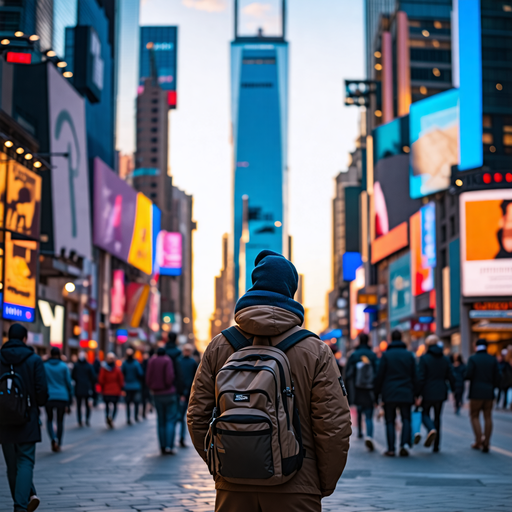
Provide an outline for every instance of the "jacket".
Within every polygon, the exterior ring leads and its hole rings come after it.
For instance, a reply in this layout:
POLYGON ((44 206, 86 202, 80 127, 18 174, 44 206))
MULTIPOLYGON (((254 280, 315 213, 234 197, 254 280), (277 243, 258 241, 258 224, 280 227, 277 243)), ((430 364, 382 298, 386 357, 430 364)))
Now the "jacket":
POLYGON ((347 362, 346 369, 345 368, 350 400, 357 406, 368 408, 373 407, 375 401, 375 397, 373 389, 360 389, 356 388, 355 384, 357 372, 357 365, 361 360, 362 356, 366 356, 369 360, 374 372, 375 377, 377 374, 377 356, 368 345, 361 345, 351 354, 347 362))
POLYGON ((422 396, 423 400, 428 402, 439 401, 445 401, 448 396, 447 382, 449 382, 452 391, 455 391, 456 385, 456 380, 449 359, 443 355, 443 351, 441 347, 437 346, 429 346, 427 353, 420 358, 418 366, 416 396, 422 396))
POLYGON ((176 391, 174 365, 170 357, 166 355, 155 355, 150 358, 147 366, 146 379, 146 384, 154 395, 163 395, 174 394, 176 391))
POLYGON ((452 370, 455 377, 455 392, 462 394, 464 391, 464 384, 466 368, 466 364, 460 364, 457 366, 453 365, 452 370))
POLYGON ((494 391, 500 384, 500 373, 498 363, 496 358, 485 351, 479 351, 469 358, 466 370, 465 379, 470 381, 469 399, 484 399, 491 400, 495 398, 494 391))
POLYGON ((10 371, 10 364, 15 366, 14 371, 21 376, 26 392, 30 398, 29 421, 23 425, 7 426, 0 426, 0 444, 12 443, 16 444, 41 442, 41 435, 39 415, 39 408, 45 405, 48 399, 48 388, 44 366, 40 357, 34 353, 34 349, 26 345, 20 340, 13 339, 4 344, 0 350, 0 375, 10 371))
POLYGON ((144 376, 143 372, 142 367, 138 361, 132 358, 124 361, 121 367, 124 379, 124 389, 128 391, 137 391, 141 390, 142 385, 142 380, 144 376))
POLYGON ((72 401, 72 386, 70 373, 67 364, 60 359, 52 358, 47 360, 44 364, 48 385, 49 401, 63 401, 69 403, 72 401))
POLYGON ((412 404, 414 401, 414 394, 416 382, 416 362, 413 354, 407 350, 405 343, 396 340, 391 342, 387 349, 382 356, 375 381, 375 393, 377 397, 381 395, 383 403, 403 403, 412 404))
POLYGON ((178 360, 182 354, 181 350, 178 348, 174 342, 167 342, 165 348, 166 354, 170 357, 172 361, 175 374, 175 381, 176 391, 180 397, 183 393, 184 388, 183 381, 181 374, 180 367, 178 364, 178 360))
POLYGON ((512 387, 512 364, 507 361, 502 361, 499 366, 500 366, 501 379, 500 386, 502 390, 506 390, 512 387))
POLYGON ((88 397, 92 395, 96 379, 96 375, 92 365, 85 360, 79 360, 75 364, 72 371, 71 377, 75 384, 75 396, 80 397, 88 397))
POLYGON ((178 359, 177 364, 181 377, 182 388, 181 389, 181 394, 189 398, 192 385, 198 366, 198 365, 194 358, 181 356, 178 359))
POLYGON ((115 365, 112 367, 105 363, 104 362, 101 366, 98 382, 101 386, 103 395, 112 396, 121 396, 124 384, 124 378, 122 373, 120 369, 115 365))
MULTIPOLYGON (((326 344, 314 337, 309 337, 289 349, 286 354, 290 362, 295 388, 295 404, 299 411, 305 456, 303 466, 291 480, 279 486, 264 486, 230 484, 217 475, 215 483, 217 489, 240 492, 298 493, 327 496, 333 493, 346 464, 351 426, 349 405, 343 389, 342 382, 332 351, 326 344)), ((215 375, 233 353, 233 349, 225 337, 220 333, 207 347, 193 383, 189 405, 187 420, 192 441, 201 458, 205 459, 204 442, 215 403, 215 375)), ((301 320, 293 313, 275 306, 250 306, 239 311, 234 319, 246 337, 255 336, 254 343, 269 344, 269 336, 274 346, 300 328, 301 320)))

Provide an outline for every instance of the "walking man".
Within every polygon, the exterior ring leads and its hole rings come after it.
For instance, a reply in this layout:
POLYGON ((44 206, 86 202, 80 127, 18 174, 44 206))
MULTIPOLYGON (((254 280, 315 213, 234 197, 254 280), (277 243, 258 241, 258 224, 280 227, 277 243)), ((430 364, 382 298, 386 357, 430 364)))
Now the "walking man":
POLYGON ((116 355, 112 352, 107 354, 106 360, 101 367, 98 381, 101 387, 105 409, 105 416, 106 422, 110 429, 114 428, 114 422, 117 412, 117 404, 122 393, 124 382, 123 374, 116 364, 116 355))
POLYGON ((47 429, 51 442, 52 451, 57 452, 61 450, 62 441, 64 430, 64 417, 69 408, 72 401, 72 386, 70 373, 67 364, 61 360, 61 350, 57 347, 52 347, 51 352, 51 357, 44 363, 48 385, 49 399, 46 405, 47 423, 47 429), (56 417, 57 427, 56 434, 54 428, 54 413, 56 417))
POLYGON ((375 385, 375 396, 381 396, 384 407, 388 448, 384 455, 394 457, 395 451, 396 435, 395 431, 396 411, 399 409, 402 423, 400 450, 399 455, 404 457, 409 455, 411 436, 411 407, 414 402, 414 396, 416 377, 416 364, 414 356, 402 341, 402 333, 395 329, 391 335, 391 342, 382 356, 379 365, 375 385))
POLYGON ((20 418, 21 422, 17 423, 13 417, 11 408, 0 396, 0 441, 7 468, 7 475, 12 498, 14 503, 14 510, 18 512, 33 512, 38 507, 40 502, 33 483, 33 473, 35 461, 35 449, 36 443, 41 442, 41 433, 39 417, 39 407, 43 407, 48 399, 48 390, 44 365, 40 357, 35 354, 33 348, 26 346, 28 333, 24 326, 14 323, 9 330, 9 341, 0 348, 0 390, 9 385, 9 379, 4 379, 4 375, 13 372, 19 377, 24 392, 30 400, 27 411, 28 421, 24 418, 20 418), (10 417, 10 421, 5 420, 10 417))
POLYGON ((443 403, 448 397, 448 390, 447 383, 449 383, 452 391, 456 388, 456 382, 449 359, 443 354, 443 350, 439 344, 439 338, 435 335, 429 335, 426 340, 427 352, 420 358, 418 367, 417 390, 417 396, 422 398, 417 400, 417 405, 421 404, 423 409, 422 414, 422 421, 428 432, 425 442, 425 447, 429 447, 433 444, 433 450, 435 453, 439 452, 440 442, 440 438, 441 416, 443 403), (431 409, 434 413, 434 421, 431 417, 431 409))
POLYGON ((273 511, 316 512, 321 510, 321 499, 332 494, 346 464, 351 429, 349 408, 345 388, 330 348, 313 334, 300 328, 304 321, 304 309, 294 298, 298 284, 298 275, 294 265, 278 253, 266 249, 257 256, 252 276, 252 287, 238 302, 235 309, 236 326, 215 337, 206 349, 193 384, 188 413, 188 428, 195 448, 215 474, 216 512, 268 512, 273 511), (222 396, 215 396, 221 367, 226 380, 231 374, 236 381, 235 393, 225 392, 222 396), (205 452, 205 441, 213 417, 217 419, 212 432, 215 437, 214 451, 205 452), (279 425, 280 440, 269 425, 268 414, 273 414, 275 424, 279 425), (299 450, 288 460, 279 450, 296 451, 298 442, 299 450), (268 478, 277 478, 280 484, 268 485, 268 478), (242 472, 253 477, 237 478, 242 472), (296 437, 290 438, 292 423, 296 437), (291 444, 283 446, 283 441, 291 439, 291 444), (286 339, 286 345, 274 348, 286 339), (244 350, 250 351, 250 355, 244 356, 244 350), (258 391, 265 382, 269 385, 258 391), (278 363, 286 358, 289 363, 278 363), (240 341, 247 349, 241 348, 240 341))
POLYGON ((500 383, 500 373, 498 363, 495 357, 487 353, 487 340, 483 339, 478 339, 476 343, 476 353, 469 358, 467 366, 465 378, 470 381, 469 400, 470 398, 470 414, 471 422, 475 437, 475 441, 471 448, 488 453, 490 448, 490 440, 493 426, 492 419, 492 412, 495 395, 495 389, 499 387, 500 383), (483 412, 484 420, 484 432, 483 437, 480 421, 480 413, 483 412))
POLYGON ((357 349, 352 353, 347 362, 346 371, 347 383, 350 389, 354 389, 354 403, 357 408, 357 416, 358 438, 363 439, 362 426, 362 418, 364 415, 366 426, 366 438, 365 443, 370 452, 374 450, 373 435, 373 412, 375 403, 374 384, 374 380, 377 373, 377 359, 376 354, 370 349, 368 335, 363 333, 359 335, 359 344, 357 349))
POLYGON ((178 418, 177 422, 180 426, 180 447, 186 447, 185 438, 185 419, 187 412, 191 389, 198 366, 198 365, 193 356, 194 347, 190 344, 185 344, 182 348, 182 356, 178 358, 177 365, 178 366, 182 381, 182 386, 180 400, 178 406, 178 418))
POLYGON ((77 415, 77 420, 80 427, 83 426, 82 419, 82 405, 85 405, 85 422, 88 427, 90 424, 90 408, 89 399, 93 396, 93 392, 96 380, 96 376, 92 365, 87 361, 85 352, 81 351, 79 355, 78 359, 73 368, 71 377, 75 384, 76 409, 77 415))
POLYGON ((124 389, 126 393, 125 397, 127 421, 128 426, 132 424, 131 419, 131 405, 133 402, 134 408, 134 419, 137 423, 139 420, 139 404, 141 400, 142 378, 143 380, 144 375, 141 364, 134 358, 134 351, 131 347, 126 350, 126 358, 122 365, 121 369, 124 379, 124 389))
POLYGON ((156 355, 152 356, 148 363, 146 377, 146 383, 152 393, 157 416, 157 425, 159 442, 162 455, 169 454, 174 455, 175 428, 177 416, 177 398, 176 394, 174 366, 172 360, 166 353, 165 348, 161 347, 157 351, 156 355))

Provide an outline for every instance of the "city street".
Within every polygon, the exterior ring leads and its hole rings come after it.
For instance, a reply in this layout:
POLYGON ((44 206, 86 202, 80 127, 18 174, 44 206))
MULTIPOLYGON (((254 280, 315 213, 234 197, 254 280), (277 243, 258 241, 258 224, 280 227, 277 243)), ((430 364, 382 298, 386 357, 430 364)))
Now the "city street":
MULTIPOLYGON (((40 511, 118 512, 141 511, 183 511, 200 512, 213 511, 214 488, 206 467, 192 448, 180 449, 177 456, 160 456, 156 440, 155 414, 150 414, 148 420, 130 427, 125 425, 125 410, 120 408, 116 430, 110 431, 103 425, 103 410, 94 410, 92 428, 77 428, 74 415, 66 417, 67 424, 63 452, 56 454, 52 453, 44 431, 44 441, 38 448, 35 478, 35 485, 42 502, 40 511)), ((487 455, 469 449, 472 439, 466 409, 459 418, 454 416, 449 405, 446 409, 441 454, 433 454, 418 446, 409 458, 387 459, 380 454, 384 449, 384 430, 382 422, 376 424, 377 452, 367 454, 362 441, 353 438, 347 467, 334 495, 323 501, 323 511, 361 512, 378 511, 408 512, 423 510, 445 512, 463 512, 475 510, 496 511, 509 510, 512 502, 512 413, 495 412, 495 429, 491 453, 487 455)), ((9 510, 11 504, 3 459, 0 463, 0 510, 9 510)))

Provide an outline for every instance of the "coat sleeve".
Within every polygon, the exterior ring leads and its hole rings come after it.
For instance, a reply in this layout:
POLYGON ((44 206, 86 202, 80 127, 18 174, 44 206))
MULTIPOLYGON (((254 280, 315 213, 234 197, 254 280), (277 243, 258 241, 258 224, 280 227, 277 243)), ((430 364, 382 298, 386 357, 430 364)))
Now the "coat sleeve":
POLYGON ((417 369, 417 374, 415 392, 415 396, 421 396, 423 392, 427 374, 427 368, 424 357, 420 357, 417 369))
POLYGON ((311 423, 315 444, 316 457, 322 495, 327 497, 333 493, 346 464, 351 432, 351 424, 349 404, 344 390, 335 359, 327 345, 321 347, 321 352, 311 391, 311 423))
POLYGON ((37 406, 42 407, 47 403, 49 397, 47 380, 45 371, 44 364, 39 356, 35 363, 34 368, 34 372, 35 394, 37 406))
POLYGON ((195 376, 191 391, 187 417, 187 422, 189 431, 194 447, 201 457, 206 461, 206 454, 204 450, 204 440, 210 424, 215 403, 215 392, 214 373, 212 370, 212 349, 210 344, 207 348, 204 354, 195 376))
POLYGON ((69 402, 71 405, 71 403, 73 399, 73 390, 69 368, 68 369, 66 365, 65 371, 65 375, 67 391, 68 391, 69 402))
POLYGON ((374 386, 375 398, 377 402, 379 397, 381 393, 386 371, 387 363, 387 359, 385 353, 381 358, 380 362, 378 366, 377 374, 374 382, 374 386))
POLYGON ((473 378, 474 368, 474 362, 472 358, 470 357, 468 361, 464 375, 464 379, 466 380, 470 380, 473 378))

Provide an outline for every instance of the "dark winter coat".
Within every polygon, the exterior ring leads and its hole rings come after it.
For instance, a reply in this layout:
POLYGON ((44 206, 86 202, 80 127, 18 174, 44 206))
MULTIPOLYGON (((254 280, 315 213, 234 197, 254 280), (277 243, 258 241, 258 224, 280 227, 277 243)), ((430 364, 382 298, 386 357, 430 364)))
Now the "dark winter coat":
POLYGON ((0 444, 12 443, 16 444, 41 442, 41 435, 39 415, 39 408, 45 405, 48 400, 48 389, 44 365, 40 357, 34 353, 33 348, 26 345, 20 340, 10 340, 0 348, 0 375, 10 371, 10 364, 15 366, 14 370, 22 379, 26 391, 30 399, 29 420, 25 425, 5 426, 0 426, 0 444))
POLYGON ((124 378, 124 389, 128 391, 137 391, 141 390, 142 382, 144 375, 142 367, 138 361, 133 358, 124 361, 121 368, 124 378))
POLYGON ((512 387, 512 364, 507 361, 503 361, 500 363, 501 379, 501 389, 506 390, 512 387))
POLYGON ((464 382, 466 369, 466 365, 464 364, 460 364, 457 366, 453 366, 452 369, 454 374, 455 380, 455 384, 454 391, 458 393, 463 393, 464 391, 464 382))
POLYGON ((486 399, 490 400, 495 398, 494 390, 500 386, 500 372, 498 363, 496 358, 485 351, 479 351, 469 358, 465 375, 465 379, 470 381, 470 385, 469 398, 479 400, 486 399))
POLYGON ((377 397, 381 395, 383 403, 405 403, 412 404, 414 401, 414 395, 416 380, 416 365, 414 355, 408 351, 405 344, 401 341, 392 341, 383 355, 379 364, 377 374, 375 381, 375 393, 377 397))
POLYGON ((197 362, 191 357, 180 356, 177 363, 181 377, 182 388, 181 389, 182 395, 189 397, 191 389, 198 366, 197 362))
POLYGON ((377 376, 377 370, 378 362, 376 354, 366 345, 361 345, 352 353, 348 360, 346 367, 346 377, 348 389, 350 390, 349 394, 351 402, 355 405, 367 408, 373 407, 375 400, 375 395, 373 389, 360 389, 356 388, 355 384, 357 372, 357 365, 361 360, 362 356, 365 356, 369 359, 374 371, 374 376, 377 376))
POLYGON ((449 382, 452 391, 455 390, 456 382, 449 359, 443 355, 443 349, 436 345, 429 347, 427 353, 422 356, 419 361, 417 375, 417 388, 416 395, 422 397, 424 401, 430 402, 437 401, 445 401, 448 396, 448 391, 447 382, 449 382))
POLYGON ((184 389, 183 379, 181 374, 180 367, 178 364, 178 360, 182 355, 181 351, 174 342, 167 342, 165 348, 166 354, 172 359, 175 373, 175 381, 176 391, 179 396, 183 395, 184 389))
POLYGON ((88 397, 92 395, 97 377, 95 373, 92 365, 85 360, 79 360, 75 364, 73 368, 71 377, 75 384, 75 397, 88 397))
POLYGON ((156 355, 152 356, 147 365, 146 380, 146 384, 154 395, 166 395, 176 393, 174 364, 171 358, 165 354, 163 355, 156 355))

